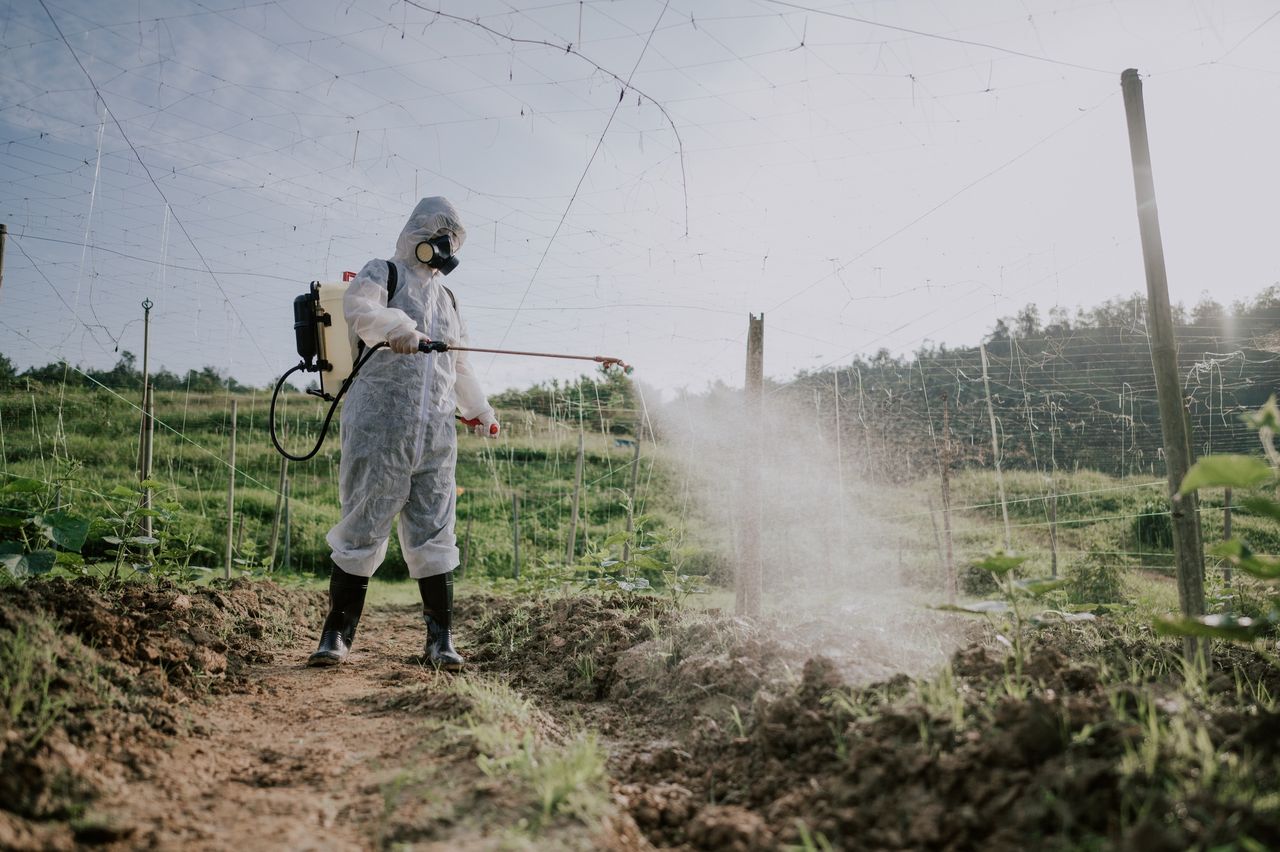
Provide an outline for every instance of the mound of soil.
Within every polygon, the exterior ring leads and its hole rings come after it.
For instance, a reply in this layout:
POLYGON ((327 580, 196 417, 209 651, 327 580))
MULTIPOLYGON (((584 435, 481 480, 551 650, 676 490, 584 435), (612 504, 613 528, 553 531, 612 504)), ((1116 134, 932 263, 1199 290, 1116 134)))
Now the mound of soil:
POLYGON ((1236 672, 1268 685, 1278 674, 1258 655, 1233 647, 1216 659, 1219 674, 1198 699, 1176 683, 1176 644, 1108 624, 1059 626, 1034 634, 1021 680, 1014 676, 1011 659, 984 642, 965 646, 952 660, 949 685, 899 676, 870 685, 852 687, 836 662, 805 656, 805 647, 786 646, 772 630, 718 614, 688 615, 651 598, 580 596, 547 600, 473 599, 468 643, 482 664, 573 714, 586 717, 609 737, 617 798, 649 841, 660 848, 758 850, 789 844, 853 849, 1208 848, 1249 838, 1264 848, 1280 847, 1280 813, 1269 796, 1256 800, 1218 767, 1248 764, 1256 791, 1277 790, 1280 714, 1235 696, 1236 672))
POLYGON ((93 580, 37 580, 0 589, 0 652, 6 669, 0 679, 8 694, 0 709, 0 848, 42 848, 52 841, 41 821, 71 821, 81 842, 105 842, 116 839, 108 825, 75 823, 103 786, 147 773, 148 754, 197 724, 185 707, 193 697, 230 690, 252 690, 247 677, 253 663, 264 660, 299 628, 316 622, 322 595, 265 582, 235 581, 214 586, 182 588, 168 581, 103 585, 93 580))

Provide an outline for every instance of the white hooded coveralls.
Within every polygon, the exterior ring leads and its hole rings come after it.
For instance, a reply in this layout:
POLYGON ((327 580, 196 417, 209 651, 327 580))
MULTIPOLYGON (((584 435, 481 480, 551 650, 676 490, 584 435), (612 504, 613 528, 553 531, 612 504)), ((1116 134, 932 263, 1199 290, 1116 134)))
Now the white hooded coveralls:
MULTIPOLYGON (((456 496, 455 471, 457 453, 455 407, 466 419, 493 415, 464 352, 398 355, 383 347, 369 358, 345 396, 341 416, 341 455, 339 481, 342 518, 326 535, 334 563, 348 574, 371 577, 385 557, 392 520, 399 514, 398 536, 411 579, 418 579, 452 571, 460 562, 454 529, 456 496)), ((448 235, 455 254, 465 241, 465 231, 453 206, 443 197, 430 197, 418 202, 396 243, 397 288, 388 305, 388 270, 386 260, 370 260, 348 287, 343 310, 353 335, 369 347, 386 340, 391 332, 412 327, 433 340, 464 346, 467 339, 462 319, 441 282, 441 274, 416 259, 416 244, 441 233, 448 235)))

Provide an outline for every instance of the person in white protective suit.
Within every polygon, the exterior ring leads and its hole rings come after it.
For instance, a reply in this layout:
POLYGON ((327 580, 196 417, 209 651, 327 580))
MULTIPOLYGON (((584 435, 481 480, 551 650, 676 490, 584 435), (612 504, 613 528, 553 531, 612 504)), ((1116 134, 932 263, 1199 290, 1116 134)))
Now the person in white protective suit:
POLYGON ((442 197, 430 197, 419 201, 399 237, 393 259, 369 261, 345 291, 344 311, 357 351, 387 340, 388 348, 375 351, 358 373, 346 395, 341 417, 340 497, 342 516, 326 537, 331 549, 330 611, 324 623, 318 650, 309 658, 309 665, 337 665, 348 655, 364 603, 368 581, 385 558, 392 521, 399 515, 398 536, 410 577, 419 583, 427 632, 425 658, 436 667, 456 671, 464 665, 452 642, 453 571, 460 561, 455 536, 456 409, 464 419, 480 421, 476 433, 495 438, 499 426, 464 352, 420 352, 419 343, 434 341, 465 346, 466 332, 453 295, 441 281, 454 268, 466 234, 453 205, 442 197))

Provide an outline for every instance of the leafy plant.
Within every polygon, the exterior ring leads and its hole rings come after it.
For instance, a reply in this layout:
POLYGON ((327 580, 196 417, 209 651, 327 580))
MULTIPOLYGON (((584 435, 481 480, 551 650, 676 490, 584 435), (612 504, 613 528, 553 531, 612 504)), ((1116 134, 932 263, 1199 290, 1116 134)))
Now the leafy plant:
POLYGON ((618 531, 605 538, 600 544, 589 549, 575 570, 584 575, 584 587, 606 590, 612 589, 628 593, 643 592, 653 588, 651 577, 661 577, 671 572, 671 566, 657 558, 666 543, 666 537, 652 529, 656 524, 656 519, 645 515, 634 518, 634 529, 618 531))
POLYGON ((1014 571, 1026 561, 1027 557, 1008 555, 1002 552, 997 552, 972 565, 974 570, 988 572, 1002 595, 1001 599, 992 599, 957 605, 942 605, 936 609, 985 616, 997 626, 997 638, 1013 651, 1015 662, 1015 678, 1020 681, 1025 663, 1025 633, 1028 626, 1037 626, 1053 622, 1094 620, 1091 613, 1073 613, 1054 608, 1046 608, 1036 612, 1028 611, 1027 602, 1042 603, 1050 593, 1062 588, 1068 581, 1054 578, 1018 578, 1014 571), (996 622, 997 617, 1004 623, 996 622))
POLYGON ((0 567, 14 580, 49 572, 58 564, 80 564, 83 560, 79 557, 90 528, 90 521, 62 509, 46 482, 27 478, 14 478, 0 487, 0 498, 7 504, 0 511, 0 526, 9 540, 0 541, 0 567))
MULTIPOLYGON (((1214 455, 1201 458, 1188 472, 1179 490, 1179 497, 1204 488, 1230 487, 1252 492, 1240 501, 1241 509, 1272 522, 1280 522, 1280 503, 1275 498, 1277 483, 1280 479, 1280 454, 1275 445, 1276 432, 1280 430, 1280 410, 1273 395, 1257 412, 1244 415, 1245 422, 1258 433, 1264 457, 1237 455, 1214 455)), ((1252 641, 1272 634, 1280 624, 1280 558, 1255 552, 1245 539, 1234 537, 1213 547, 1211 551, 1237 571, 1264 582, 1270 587, 1269 602, 1265 612, 1255 617, 1233 613, 1163 619, 1157 622, 1157 630, 1166 634, 1224 639, 1241 642, 1252 641)))

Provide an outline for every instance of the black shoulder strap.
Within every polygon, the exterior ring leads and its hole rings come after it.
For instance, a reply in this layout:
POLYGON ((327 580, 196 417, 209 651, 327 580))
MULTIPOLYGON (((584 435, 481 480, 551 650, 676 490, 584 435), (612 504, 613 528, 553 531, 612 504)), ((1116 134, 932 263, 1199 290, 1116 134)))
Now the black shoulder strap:
MULTIPOLYGON (((393 261, 386 261, 388 268, 388 304, 396 293, 398 283, 398 273, 397 268, 393 261)), ((447 287, 444 288, 449 297, 455 312, 458 310, 456 295, 447 287)))

